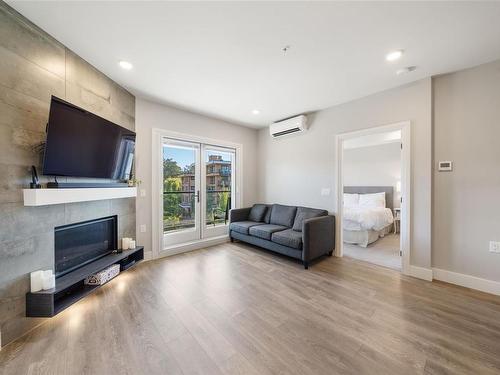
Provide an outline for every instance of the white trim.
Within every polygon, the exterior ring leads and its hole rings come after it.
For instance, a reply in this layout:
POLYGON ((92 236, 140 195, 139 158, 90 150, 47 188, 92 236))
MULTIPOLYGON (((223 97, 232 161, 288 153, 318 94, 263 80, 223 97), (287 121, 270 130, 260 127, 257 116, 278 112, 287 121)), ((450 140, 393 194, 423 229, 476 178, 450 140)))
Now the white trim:
POLYGON ((468 288, 474 289, 480 291, 497 295, 500 295, 500 282, 495 281, 464 274, 454 272, 436 268, 433 268, 433 273, 434 279, 468 288))
POLYGON ((431 269, 411 265, 409 269, 409 271, 408 275, 417 278, 422 279, 428 281, 432 281, 433 279, 433 270, 431 269))
POLYGON ((401 142, 403 148, 401 162, 401 192, 402 196, 401 213, 401 249, 403 253, 402 272, 407 275, 411 275, 410 265, 411 241, 411 228, 410 224, 411 216, 411 121, 405 121, 397 123, 360 130, 336 135, 337 161, 336 177, 337 181, 337 218, 338 222, 336 236, 337 240, 335 254, 338 258, 343 256, 343 232, 342 228, 343 206, 343 143, 345 140, 378 133, 401 130, 401 142))
POLYGON ((179 244, 173 245, 162 250, 157 258, 160 258, 174 255, 204 248, 227 242, 229 242, 229 238, 227 234, 222 236, 215 237, 179 244))
MULTIPOLYGON (((162 140, 166 137, 185 141, 224 147, 235 149, 236 161, 235 160, 236 170, 234 171, 236 184, 235 201, 235 207, 242 207, 243 195, 243 146, 242 144, 188 134, 157 128, 152 128, 152 184, 151 188, 152 192, 152 255, 154 259, 165 256, 172 255, 168 249, 181 248, 180 252, 183 252, 182 248, 188 248, 188 251, 199 248, 192 244, 205 243, 207 239, 181 244, 175 245, 163 250, 163 236, 158 234, 162 225, 162 213, 160 208, 160 204, 163 197, 161 189, 161 176, 163 172, 161 167, 162 153, 162 140)), ((207 240, 211 241, 216 241, 223 237, 229 238, 225 235, 220 237, 214 237, 207 240)), ((206 244, 200 247, 208 246, 206 244)))

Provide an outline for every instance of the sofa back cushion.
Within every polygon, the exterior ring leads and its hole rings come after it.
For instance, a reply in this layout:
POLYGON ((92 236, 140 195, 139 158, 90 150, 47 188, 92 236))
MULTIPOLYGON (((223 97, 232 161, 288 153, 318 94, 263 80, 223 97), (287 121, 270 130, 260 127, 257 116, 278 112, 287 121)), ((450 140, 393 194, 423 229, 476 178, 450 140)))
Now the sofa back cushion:
POLYGON ((264 222, 264 221, 268 208, 266 205, 262 204, 254 204, 251 209, 248 219, 249 221, 260 222, 264 222))
POLYGON ((296 213, 297 207, 293 206, 289 206, 274 204, 271 210, 270 220, 270 224, 281 225, 291 228, 293 224, 296 213))
POLYGON ((304 207, 298 207, 292 229, 295 231, 302 231, 302 225, 304 220, 316 217, 324 216, 328 215, 328 211, 320 209, 316 209, 304 207))
POLYGON ((268 224, 270 223, 270 221, 272 210, 272 205, 269 204, 265 206, 267 206, 267 211, 264 218, 264 222, 268 224))

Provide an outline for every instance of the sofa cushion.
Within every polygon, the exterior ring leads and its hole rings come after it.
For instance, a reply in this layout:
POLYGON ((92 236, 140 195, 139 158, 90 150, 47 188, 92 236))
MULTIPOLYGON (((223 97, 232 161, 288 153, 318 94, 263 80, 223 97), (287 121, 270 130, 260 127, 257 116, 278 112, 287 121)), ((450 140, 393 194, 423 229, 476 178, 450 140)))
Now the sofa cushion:
POLYGON ((241 221, 237 222, 233 222, 229 225, 230 230, 244 234, 249 234, 249 229, 253 226, 262 225, 262 223, 261 222, 247 221, 241 221))
POLYGON ((272 208, 270 219, 270 224, 281 225, 291 228, 293 225, 297 207, 293 206, 289 206, 274 204, 272 208))
POLYGON ((267 205, 261 204, 254 204, 250 211, 250 212, 248 217, 249 221, 260 222, 264 222, 264 220, 267 210, 267 205))
POLYGON ((304 207, 299 207, 298 206, 297 211, 293 225, 293 230, 296 231, 301 232, 302 230, 302 225, 304 220, 316 217, 325 216, 329 215, 328 214, 327 210, 316 209, 304 207))
POLYGON ((296 249, 302 249, 302 233, 291 229, 287 229, 285 230, 273 233, 271 238, 272 242, 296 249))
POLYGON ((261 224, 263 225, 251 226, 249 229, 249 234, 254 236, 257 237, 268 240, 272 240, 271 239, 273 233, 287 229, 287 227, 281 225, 267 224, 261 224))
POLYGON ((264 218, 264 222, 268 224, 270 223, 270 219, 272 211, 272 205, 265 205, 267 206, 267 210, 264 218))

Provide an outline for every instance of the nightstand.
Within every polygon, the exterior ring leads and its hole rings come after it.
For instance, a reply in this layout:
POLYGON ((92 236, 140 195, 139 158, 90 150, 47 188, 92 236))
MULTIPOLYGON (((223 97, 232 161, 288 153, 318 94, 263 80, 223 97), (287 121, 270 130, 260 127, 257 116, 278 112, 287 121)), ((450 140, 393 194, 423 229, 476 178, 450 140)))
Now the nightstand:
POLYGON ((401 213, 401 209, 399 208, 394 208, 394 234, 396 234, 400 232, 401 213))

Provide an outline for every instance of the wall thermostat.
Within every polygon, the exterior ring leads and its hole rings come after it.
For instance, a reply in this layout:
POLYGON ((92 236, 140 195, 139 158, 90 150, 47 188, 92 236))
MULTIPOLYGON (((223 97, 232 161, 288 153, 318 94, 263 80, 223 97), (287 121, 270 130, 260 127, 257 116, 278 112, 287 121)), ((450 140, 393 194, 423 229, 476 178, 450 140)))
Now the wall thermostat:
POLYGON ((452 161, 440 161, 438 165, 438 170, 441 171, 452 171, 453 169, 453 165, 452 161))

